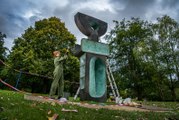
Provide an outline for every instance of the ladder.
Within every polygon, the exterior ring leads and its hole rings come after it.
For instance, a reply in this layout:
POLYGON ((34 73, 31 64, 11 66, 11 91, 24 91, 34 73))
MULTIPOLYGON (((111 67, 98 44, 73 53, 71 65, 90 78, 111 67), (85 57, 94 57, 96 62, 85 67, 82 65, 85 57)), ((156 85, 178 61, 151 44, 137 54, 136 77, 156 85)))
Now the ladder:
POLYGON ((108 60, 106 60, 106 71, 109 82, 112 90, 112 92, 115 98, 119 98, 120 96, 117 86, 112 73, 111 70, 108 60))
POLYGON ((79 86, 77 91, 74 97, 74 99, 75 101, 78 96, 80 91, 80 86, 79 86))
MULTIPOLYGON (((107 60, 106 61, 106 71, 107 75, 110 85, 111 88, 114 96, 116 100, 117 96, 119 98, 120 97, 118 89, 115 81, 112 73, 111 70, 110 66, 107 60)), ((74 100, 76 100, 77 96, 78 96, 80 91, 80 87, 79 87, 74 97, 74 100)))

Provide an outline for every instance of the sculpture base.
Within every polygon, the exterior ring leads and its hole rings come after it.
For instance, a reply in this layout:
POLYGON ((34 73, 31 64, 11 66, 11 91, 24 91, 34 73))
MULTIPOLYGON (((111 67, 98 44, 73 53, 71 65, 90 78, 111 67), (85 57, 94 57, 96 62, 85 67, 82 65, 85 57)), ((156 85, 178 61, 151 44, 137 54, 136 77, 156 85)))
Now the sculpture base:
POLYGON ((80 90, 80 94, 79 97, 80 95, 80 100, 83 101, 89 101, 102 102, 106 102, 107 100, 107 95, 105 91, 105 93, 102 97, 96 98, 90 96, 89 93, 85 92, 85 90, 83 89, 80 90))

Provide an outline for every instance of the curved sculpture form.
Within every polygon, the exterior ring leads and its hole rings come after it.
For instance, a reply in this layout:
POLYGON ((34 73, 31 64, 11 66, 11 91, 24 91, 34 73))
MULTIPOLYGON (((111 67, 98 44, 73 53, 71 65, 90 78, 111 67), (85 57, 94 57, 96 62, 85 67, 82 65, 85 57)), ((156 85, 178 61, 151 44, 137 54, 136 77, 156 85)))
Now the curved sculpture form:
POLYGON ((87 36, 88 36, 89 39, 96 41, 98 41, 100 36, 104 35, 106 33, 107 29, 107 23, 96 18, 86 15, 82 13, 78 12, 74 17, 75 17, 75 22, 80 31, 87 36))
POLYGON ((76 25, 81 32, 89 38, 85 38, 81 39, 81 47, 80 45, 76 45, 75 47, 75 51, 76 55, 80 57, 80 100, 90 100, 98 102, 105 102, 107 99, 106 74, 106 66, 105 62, 107 58, 105 57, 110 55, 109 54, 109 47, 107 44, 101 43, 99 41, 99 37, 105 34, 107 30, 107 23, 103 21, 98 19, 79 12, 74 16, 74 17, 76 25))
POLYGON ((96 98, 101 97, 105 94, 106 88, 106 78, 105 73, 106 75, 106 70, 105 63, 101 59, 96 57, 92 57, 90 61, 90 68, 89 75, 90 73, 89 88, 89 93, 91 96, 96 98))

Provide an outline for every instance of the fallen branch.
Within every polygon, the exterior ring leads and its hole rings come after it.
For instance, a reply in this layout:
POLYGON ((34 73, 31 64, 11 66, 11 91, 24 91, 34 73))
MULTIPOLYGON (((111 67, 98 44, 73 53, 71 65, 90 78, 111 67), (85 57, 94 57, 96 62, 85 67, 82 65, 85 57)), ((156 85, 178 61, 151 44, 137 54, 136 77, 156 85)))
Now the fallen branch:
POLYGON ((72 110, 63 108, 62 109, 61 111, 66 112, 78 112, 78 110, 74 109, 76 110, 72 110))

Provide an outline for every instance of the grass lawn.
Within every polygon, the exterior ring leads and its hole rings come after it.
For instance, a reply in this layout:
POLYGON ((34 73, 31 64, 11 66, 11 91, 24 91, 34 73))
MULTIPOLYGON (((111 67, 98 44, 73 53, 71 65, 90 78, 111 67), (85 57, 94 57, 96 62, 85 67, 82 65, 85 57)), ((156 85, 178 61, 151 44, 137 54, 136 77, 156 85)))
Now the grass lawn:
POLYGON ((58 114, 58 118, 55 120, 179 120, 179 103, 173 102, 149 102, 145 104, 147 104, 164 107, 175 109, 173 111, 167 112, 150 112, 124 111, 118 110, 98 109, 92 109, 80 107, 75 105, 63 104, 62 105, 49 103, 45 103, 33 101, 24 100, 23 94, 21 93, 10 91, 0 90, 0 120, 48 120, 48 117, 51 117, 54 113, 58 114), (78 110, 78 112, 63 112, 62 109, 63 108, 65 109, 78 110))

